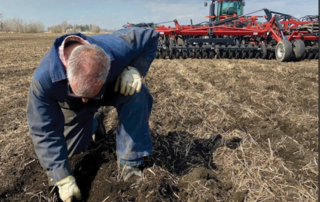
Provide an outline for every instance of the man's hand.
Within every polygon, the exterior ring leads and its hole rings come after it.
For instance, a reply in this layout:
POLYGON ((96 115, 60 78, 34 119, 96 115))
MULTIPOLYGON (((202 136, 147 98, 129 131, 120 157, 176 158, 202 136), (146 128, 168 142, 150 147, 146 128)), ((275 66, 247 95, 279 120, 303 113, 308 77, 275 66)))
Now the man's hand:
POLYGON ((70 175, 70 176, 67 177, 63 179, 56 183, 56 187, 57 185, 59 189, 59 195, 62 201, 65 202, 72 202, 74 196, 77 200, 81 200, 81 195, 80 190, 77 185, 74 177, 70 175))
POLYGON ((135 91, 138 93, 140 92, 142 84, 141 77, 139 72, 136 68, 128 66, 129 67, 125 68, 123 72, 121 73, 116 82, 115 88, 115 92, 118 92, 120 86, 120 93, 125 95, 126 97, 129 93, 129 95, 133 95, 135 91))

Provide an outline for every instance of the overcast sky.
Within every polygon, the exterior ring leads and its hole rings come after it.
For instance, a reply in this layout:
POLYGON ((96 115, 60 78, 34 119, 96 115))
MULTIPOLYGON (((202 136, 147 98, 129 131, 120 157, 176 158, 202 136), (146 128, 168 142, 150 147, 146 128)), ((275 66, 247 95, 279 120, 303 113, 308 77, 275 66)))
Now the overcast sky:
MULTIPOLYGON (((17 18, 21 19, 25 22, 31 22, 40 21, 47 27, 59 24, 65 20, 70 24, 94 24, 98 25, 103 29, 118 29, 128 22, 134 23, 147 22, 152 22, 157 23, 170 21, 177 19, 180 24, 190 24, 190 18, 194 23, 198 23, 209 20, 205 17, 209 12, 209 7, 204 7, 204 0, 113 0, 25 0, 0 0, 0 13, 2 13, 2 19, 17 18)), ((274 11, 290 14, 298 18, 307 15, 313 15, 318 14, 318 9, 319 5, 318 0, 246 0, 246 5, 244 8, 244 14, 250 13, 265 8, 274 11)), ((167 23, 166 26, 173 25, 173 23, 167 23)), ((211 0, 207 0, 208 6, 211 0)), ((261 12, 256 15, 264 15, 261 12)))

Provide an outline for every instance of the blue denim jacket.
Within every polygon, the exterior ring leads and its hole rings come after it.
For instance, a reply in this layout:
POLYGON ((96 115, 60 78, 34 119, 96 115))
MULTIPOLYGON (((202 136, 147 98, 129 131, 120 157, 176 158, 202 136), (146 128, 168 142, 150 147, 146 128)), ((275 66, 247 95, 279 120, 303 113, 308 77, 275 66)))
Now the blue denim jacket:
MULTIPOLYGON (((63 35, 55 40, 52 47, 43 57, 39 65, 35 71, 30 86, 27 107, 27 117, 30 133, 34 146, 35 151, 43 168, 47 171, 48 176, 50 180, 50 185, 54 185, 58 181, 72 174, 68 160, 68 152, 64 134, 64 117, 59 104, 64 102, 69 99, 67 91, 67 81, 66 72, 59 58, 57 49, 68 35, 63 35)), ((111 68, 106 81, 107 90, 113 90, 117 77, 121 74, 125 67, 129 65, 138 69, 143 77, 145 76, 155 56, 158 40, 158 33, 152 29, 132 28, 127 28, 116 31, 112 34, 105 34, 93 36, 89 36, 79 33, 73 34, 88 40, 90 44, 96 44, 104 50, 111 58, 111 68)), ((87 107, 91 107, 93 111, 97 109, 97 106, 88 104, 87 107)))

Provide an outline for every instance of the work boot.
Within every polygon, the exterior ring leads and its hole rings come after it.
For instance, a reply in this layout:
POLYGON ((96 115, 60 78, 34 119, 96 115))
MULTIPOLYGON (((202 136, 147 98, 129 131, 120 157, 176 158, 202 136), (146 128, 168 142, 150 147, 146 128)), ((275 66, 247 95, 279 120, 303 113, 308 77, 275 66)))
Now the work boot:
POLYGON ((122 177, 124 181, 129 181, 127 180, 134 176, 137 176, 141 178, 142 176, 142 172, 139 168, 138 166, 132 166, 124 165, 120 164, 120 172, 122 177))
POLYGON ((143 177, 142 171, 139 167, 139 165, 135 166, 133 166, 123 165, 119 163, 120 165, 120 172, 119 170, 120 178, 121 178, 126 182, 130 183, 130 187, 131 189, 135 189, 139 187, 141 184, 143 177))
POLYGON ((93 141, 97 142, 98 141, 106 137, 106 130, 103 122, 104 116, 103 110, 100 108, 99 107, 98 112, 95 113, 94 116, 96 118, 97 122, 98 123, 97 128, 93 136, 93 141))

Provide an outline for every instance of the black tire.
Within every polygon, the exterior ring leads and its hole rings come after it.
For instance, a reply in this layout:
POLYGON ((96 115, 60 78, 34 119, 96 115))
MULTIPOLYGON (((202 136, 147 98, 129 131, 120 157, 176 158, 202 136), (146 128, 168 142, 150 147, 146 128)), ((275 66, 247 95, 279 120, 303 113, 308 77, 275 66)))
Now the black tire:
POLYGON ((169 52, 168 57, 169 55, 169 59, 173 59, 173 54, 174 56, 172 48, 169 52))
POLYGON ((234 47, 235 51, 234 56, 235 59, 239 59, 241 54, 241 49, 240 51, 239 45, 235 45, 234 47))
POLYGON ((302 61, 303 60, 307 58, 307 54, 306 51, 303 55, 302 61))
POLYGON ((159 59, 160 53, 159 55, 159 51, 156 51, 156 55, 155 58, 158 59, 159 59))
POLYGON ((188 58, 192 58, 194 57, 193 53, 194 55, 193 50, 193 49, 192 45, 189 45, 188 48, 188 58))
POLYGON ((188 58, 195 58, 193 56, 193 52, 194 51, 190 50, 189 49, 188 58))
POLYGON ((276 44, 275 53, 276 59, 281 62, 285 62, 290 60, 292 52, 292 47, 291 43, 287 40, 283 40, 279 42, 278 42, 277 46, 276 44))
POLYGON ((254 47, 254 58, 256 59, 260 58, 260 53, 261 53, 259 49, 258 51, 258 46, 256 45, 254 45, 253 49, 254 47))
POLYGON ((241 55, 241 59, 245 59, 247 56, 247 51, 245 50, 246 48, 247 47, 243 44, 240 45, 241 55))
POLYGON ((201 55, 203 59, 206 59, 208 56, 207 50, 205 49, 202 50, 202 55, 201 55))
POLYGON ((228 58, 231 59, 234 57, 234 50, 232 46, 233 45, 229 45, 227 46, 228 54, 228 58))
POLYGON ((167 51, 166 50, 162 50, 162 56, 161 54, 162 59, 166 59, 167 51))
POLYGON ((195 58, 198 59, 200 58, 200 54, 199 50, 195 50, 195 58))
POLYGON ((314 58, 314 54, 313 51, 310 51, 308 55, 307 56, 308 59, 313 59, 314 58))
POLYGON ((295 40, 292 43, 293 60, 298 61, 302 60, 305 52, 305 45, 303 41, 299 39, 295 40))
POLYGON ((220 53, 221 55, 220 45, 215 45, 215 57, 216 59, 220 59, 221 57, 220 53))
POLYGON ((309 59, 309 56, 312 51, 311 52, 311 47, 310 46, 306 46, 305 49, 304 59, 309 59))
POLYGON ((254 54, 253 46, 250 44, 247 46, 248 52, 248 58, 253 58, 254 54))
POLYGON ((178 59, 179 59, 181 54, 180 53, 179 49, 176 49, 175 58, 178 59))
POLYGON ((213 50, 211 50, 210 49, 209 54, 208 58, 210 59, 213 59, 214 58, 214 54, 213 50))
POLYGON ((194 51, 194 58, 199 59, 200 57, 200 52, 199 45, 196 45, 194 51))
POLYGON ((225 45, 221 45, 221 46, 220 50, 221 58, 227 58, 227 53, 226 46, 225 45))
POLYGON ((268 54, 268 58, 269 60, 274 59, 275 53, 276 52, 269 52, 268 54))
MULTIPOLYGON (((271 45, 267 45, 268 53, 268 58, 269 60, 274 59, 275 59, 275 45, 273 48, 271 45)), ((290 61, 290 58, 289 59, 290 61)))
POLYGON ((264 44, 261 44, 261 57, 262 59, 266 59, 267 57, 268 52, 267 49, 266 44, 262 43, 264 44))
POLYGON ((187 52, 188 54, 187 50, 188 51, 186 48, 186 45, 183 45, 181 51, 181 55, 183 59, 186 59, 187 57, 187 52))
POLYGON ((182 58, 185 59, 187 58, 187 53, 188 52, 184 51, 182 53, 182 58))
POLYGON ((313 48, 313 52, 314 58, 312 59, 317 59, 318 57, 318 53, 319 49, 318 46, 314 46, 313 48))

